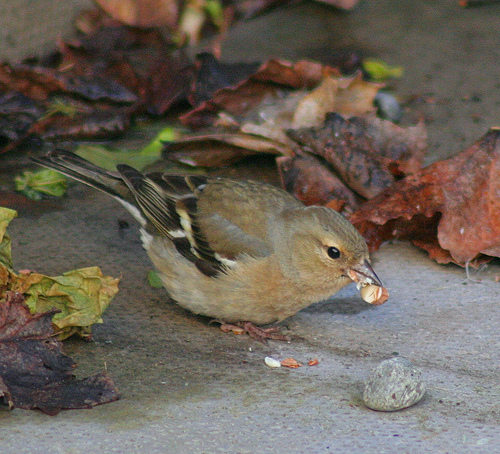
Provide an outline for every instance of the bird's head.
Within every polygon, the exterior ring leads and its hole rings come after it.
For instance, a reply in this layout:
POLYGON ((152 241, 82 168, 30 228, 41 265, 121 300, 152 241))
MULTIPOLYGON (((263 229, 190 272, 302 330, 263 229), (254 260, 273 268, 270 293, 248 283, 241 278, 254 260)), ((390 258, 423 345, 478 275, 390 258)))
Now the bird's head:
POLYGON ((368 248, 364 239, 349 221, 343 216, 337 212, 328 208, 312 206, 312 207, 291 210, 284 215, 285 229, 287 240, 280 244, 287 245, 288 251, 282 251, 282 256, 287 257, 285 266, 287 272, 302 281, 306 280, 311 285, 325 288, 330 287, 336 291, 350 282, 354 281, 363 285, 373 284, 382 286, 380 282, 370 265, 368 248))

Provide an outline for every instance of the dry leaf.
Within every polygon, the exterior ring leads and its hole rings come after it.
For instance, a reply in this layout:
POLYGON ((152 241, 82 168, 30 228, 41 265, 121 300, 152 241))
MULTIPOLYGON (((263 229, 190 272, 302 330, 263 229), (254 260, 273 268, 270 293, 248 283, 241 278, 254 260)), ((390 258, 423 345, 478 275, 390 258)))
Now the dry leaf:
POLYGON ((303 147, 309 149, 323 158, 330 163, 346 185, 358 194, 368 199, 373 197, 394 182, 394 178, 388 168, 384 166, 379 156, 371 151, 371 144, 367 143, 367 137, 363 135, 354 135, 350 130, 342 131, 346 121, 339 114, 328 114, 323 128, 306 128, 288 131, 289 136, 303 147))
POLYGON ((336 111, 335 104, 337 93, 339 86, 339 79, 327 75, 320 84, 320 85, 309 93, 302 97, 294 113, 291 128, 295 129, 307 127, 315 127, 320 126, 324 123, 325 115, 329 112, 336 111))
POLYGON ((382 242, 392 238, 407 239, 428 251, 431 257, 442 263, 454 262, 462 266, 469 262, 500 256, 500 129, 491 129, 486 135, 462 152, 449 159, 437 162, 405 178, 367 202, 350 217, 351 221, 366 238, 372 250, 377 248, 382 242))
POLYGON ((407 128, 401 128, 386 120, 381 120, 373 115, 369 115, 347 119, 335 113, 327 114, 323 127, 316 128, 304 128, 288 131, 289 137, 311 152, 320 156, 330 163, 346 185, 358 194, 368 199, 373 197, 392 184, 396 177, 404 176, 406 172, 418 170, 420 168, 426 146, 426 134, 423 125, 407 128))
POLYGON ((358 199, 354 193, 342 183, 340 179, 333 174, 331 170, 317 158, 310 155, 305 154, 303 155, 297 155, 293 157, 285 156, 277 158, 276 160, 282 184, 285 189, 307 205, 328 205, 331 207, 334 202, 337 211, 344 211, 351 212, 358 207, 358 199))
POLYGON ((325 76, 319 86, 303 97, 300 101, 294 114, 291 128, 294 129, 310 127, 319 127, 323 125, 327 113, 332 112, 338 113, 344 117, 359 115, 376 110, 374 103, 375 95, 384 85, 364 81, 360 71, 355 76, 347 77, 334 77, 330 75, 325 76))
POLYGON ((174 27, 176 23, 178 13, 177 2, 174 0, 96 0, 97 3, 112 17, 128 25, 139 27, 152 27, 167 26, 174 27))
POLYGON ((112 299, 118 291, 119 279, 103 275, 99 267, 90 267, 66 272, 62 276, 50 277, 38 273, 20 274, 12 282, 11 289, 26 295, 26 303, 33 313, 42 313, 56 307, 59 313, 53 317, 53 324, 60 339, 66 338, 76 333, 84 337, 90 337, 91 327, 94 323, 102 323, 102 315, 109 305, 112 299))
POLYGON ((268 60, 251 76, 235 85, 217 90, 210 99, 204 102, 191 111, 181 117, 181 121, 186 125, 195 128, 213 125, 221 111, 235 117, 242 117, 252 110, 265 103, 269 104, 283 98, 284 93, 294 90, 310 89, 318 85, 322 78, 323 66, 317 63, 305 61, 300 61, 293 64, 289 62, 277 60, 268 60))
POLYGON ((292 154, 291 150, 285 146, 274 141, 261 137, 249 134, 235 133, 233 134, 225 133, 213 134, 206 134, 186 137, 173 142, 169 142, 165 144, 163 153, 165 157, 193 166, 198 166, 217 167, 230 165, 248 156, 262 153, 271 154, 292 154))
POLYGON ((63 409, 90 408, 96 405, 116 401, 119 397, 118 391, 108 374, 100 374, 77 381, 72 373, 75 361, 62 353, 62 344, 53 337, 51 321, 54 311, 33 315, 25 304, 22 294, 9 291, 5 293, 5 298, 0 299, 0 395, 10 408, 38 409, 53 416, 63 409))
POLYGON ((195 57, 195 73, 192 90, 189 100, 194 106, 198 105, 202 102, 210 100, 216 91, 228 87, 235 86, 249 77, 257 71, 261 65, 257 63, 232 63, 228 64, 221 62, 212 54, 208 52, 200 52, 195 57))

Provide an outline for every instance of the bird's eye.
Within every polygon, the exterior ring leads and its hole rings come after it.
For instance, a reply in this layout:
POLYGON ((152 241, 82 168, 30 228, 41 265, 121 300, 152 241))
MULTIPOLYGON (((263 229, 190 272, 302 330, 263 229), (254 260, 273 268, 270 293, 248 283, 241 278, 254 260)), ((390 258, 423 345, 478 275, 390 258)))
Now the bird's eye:
POLYGON ((328 247, 327 252, 328 256, 333 259, 337 259, 340 258, 341 253, 340 252, 336 247, 328 247))

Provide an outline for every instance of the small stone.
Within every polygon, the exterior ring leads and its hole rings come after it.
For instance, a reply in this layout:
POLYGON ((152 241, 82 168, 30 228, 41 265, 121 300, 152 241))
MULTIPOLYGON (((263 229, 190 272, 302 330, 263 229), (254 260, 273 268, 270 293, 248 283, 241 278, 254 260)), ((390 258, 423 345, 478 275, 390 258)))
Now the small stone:
POLYGON ((422 399, 426 391, 426 385, 422 378, 422 372, 414 366, 412 362, 404 358, 399 357, 386 360, 380 363, 370 374, 365 383, 363 398, 366 406, 374 410, 383 411, 397 411, 412 406, 422 399))

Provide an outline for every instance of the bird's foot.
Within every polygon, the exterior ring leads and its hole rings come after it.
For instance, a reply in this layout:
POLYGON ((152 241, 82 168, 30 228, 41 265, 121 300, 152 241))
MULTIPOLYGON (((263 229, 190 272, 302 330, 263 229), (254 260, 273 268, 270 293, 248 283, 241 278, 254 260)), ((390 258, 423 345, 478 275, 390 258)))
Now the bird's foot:
POLYGON ((224 332, 231 332, 235 334, 243 334, 245 333, 255 340, 265 343, 268 339, 290 342, 291 338, 288 336, 281 333, 281 328, 279 327, 260 328, 253 323, 248 321, 238 322, 234 324, 228 323, 218 320, 212 320, 211 323, 220 323, 220 329, 224 332))

